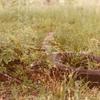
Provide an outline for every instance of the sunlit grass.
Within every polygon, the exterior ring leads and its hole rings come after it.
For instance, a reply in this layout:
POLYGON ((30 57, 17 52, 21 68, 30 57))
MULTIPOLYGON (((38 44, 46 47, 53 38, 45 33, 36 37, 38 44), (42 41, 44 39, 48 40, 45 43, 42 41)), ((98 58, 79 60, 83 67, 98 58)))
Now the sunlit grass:
MULTIPOLYGON (((43 59, 41 55, 43 55, 39 52, 33 49, 40 48, 41 48, 43 40, 48 32, 55 32, 54 39, 55 37, 54 44, 56 41, 57 45, 57 46, 52 45, 55 51, 66 51, 81 52, 83 51, 92 53, 100 55, 100 27, 99 29, 100 23, 100 15, 93 10, 94 9, 89 10, 84 8, 75 8, 72 6, 68 7, 60 6, 48 6, 50 7, 37 8, 31 9, 29 10, 23 7, 19 9, 18 7, 14 8, 15 9, 2 10, 0 13, 0 66, 1 64, 0 72, 7 72, 7 68, 4 67, 3 62, 7 64, 11 61, 18 59, 23 62, 28 66, 30 64, 36 59, 43 59)), ((27 100, 30 98, 36 98, 36 100, 65 100, 66 97, 67 99, 68 100, 99 100, 99 95, 100 95, 99 91, 95 89, 91 91, 84 85, 80 82, 75 84, 74 80, 70 80, 68 84, 64 82, 61 84, 58 83, 56 87, 54 85, 53 87, 53 91, 48 90, 48 92, 45 88, 45 86, 35 87, 31 81, 27 79, 27 77, 25 73, 20 67, 21 66, 14 66, 18 69, 16 69, 16 73, 13 73, 13 75, 17 76, 21 75, 21 77, 24 81, 21 86, 11 86, 11 96, 16 100, 17 96, 23 100, 27 100), (39 91, 39 92, 38 96, 34 97, 34 93, 35 89, 39 91), (78 85, 82 85, 83 86, 78 86, 78 85), (91 95, 94 93, 94 96, 91 95)), ((0 86, 1 92, 5 90, 4 86, 0 86)))

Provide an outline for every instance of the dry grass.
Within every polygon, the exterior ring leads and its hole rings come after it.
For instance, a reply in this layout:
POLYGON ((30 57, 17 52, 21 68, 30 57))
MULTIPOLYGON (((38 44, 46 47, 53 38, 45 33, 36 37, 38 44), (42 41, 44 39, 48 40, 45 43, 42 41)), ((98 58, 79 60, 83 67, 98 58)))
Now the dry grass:
POLYGON ((71 77, 68 83, 66 85, 66 78, 61 82, 54 80, 49 76, 49 71, 53 64, 43 51, 40 50, 45 37, 48 32, 54 32, 54 40, 50 43, 52 50, 50 51, 51 53, 56 51, 56 52, 60 51, 87 52, 92 53, 98 55, 100 55, 100 27, 99 29, 100 23, 100 15, 94 11, 94 8, 89 9, 81 8, 76 8, 72 6, 73 5, 67 7, 54 5, 55 6, 42 6, 42 9, 38 7, 35 6, 31 9, 28 8, 23 6, 19 7, 15 5, 14 7, 7 9, 2 9, 0 13, 0 72, 8 73, 13 76, 19 78, 24 81, 19 85, 17 84, 12 84, 9 82, 0 83, 0 99, 3 100, 58 100, 99 100, 100 93, 98 88, 93 88, 92 90, 87 87, 87 84, 85 84, 81 81, 75 82, 71 77), (32 80, 27 77, 28 70, 32 69, 31 68, 30 64, 34 61, 42 60, 43 64, 44 65, 39 67, 42 68, 38 70, 42 71, 42 75, 33 75, 32 78, 37 77, 34 79, 41 80, 39 81, 33 82, 32 80), (21 61, 19 62, 21 63, 10 63, 15 61, 17 60, 21 61))

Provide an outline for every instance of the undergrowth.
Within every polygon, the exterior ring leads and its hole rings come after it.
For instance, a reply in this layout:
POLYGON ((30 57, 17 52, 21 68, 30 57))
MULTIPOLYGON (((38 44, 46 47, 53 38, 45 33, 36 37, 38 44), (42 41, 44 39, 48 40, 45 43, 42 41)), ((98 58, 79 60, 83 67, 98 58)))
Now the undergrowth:
MULTIPOLYGON (((99 29, 100 23, 100 15, 93 10, 93 8, 90 10, 83 8, 79 8, 71 6, 67 7, 63 6, 59 7, 58 6, 54 7, 50 6, 48 7, 38 8, 38 9, 34 7, 34 9, 22 8, 11 8, 10 10, 4 9, 0 12, 0 72, 5 73, 7 73, 15 77, 19 77, 23 81, 21 85, 13 84, 0 83, 0 96, 1 98, 5 98, 4 100, 37 100, 99 100, 100 92, 96 89, 91 90, 91 91, 84 85, 79 81, 80 82, 75 82, 75 81, 71 79, 67 84, 63 81, 60 85, 57 82, 56 86, 53 84, 51 84, 52 90, 46 90, 45 85, 46 84, 41 84, 33 83, 33 81, 29 79, 28 78, 27 74, 27 70, 30 69, 30 64, 34 61, 38 60, 42 60, 47 70, 52 65, 49 60, 47 56, 45 55, 44 51, 41 51, 42 45, 42 43, 48 32, 54 32, 54 41, 52 41, 52 47, 54 51, 58 52, 62 51, 81 52, 85 52, 92 53, 98 55, 100 55, 100 27, 99 29)), ((72 65, 76 63, 72 61, 72 65)))

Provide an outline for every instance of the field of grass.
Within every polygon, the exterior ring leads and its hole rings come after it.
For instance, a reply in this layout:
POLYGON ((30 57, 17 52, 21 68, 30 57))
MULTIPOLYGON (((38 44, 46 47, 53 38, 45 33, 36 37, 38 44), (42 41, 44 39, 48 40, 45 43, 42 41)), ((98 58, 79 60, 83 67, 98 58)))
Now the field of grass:
POLYGON ((42 43, 48 32, 54 32, 54 41, 51 41, 57 44, 57 46, 50 44, 52 48, 53 48, 51 52, 71 51, 72 52, 85 52, 92 53, 96 55, 100 55, 100 27, 99 29, 100 23, 100 17, 99 13, 96 13, 94 8, 88 9, 84 8, 80 8, 72 6, 64 7, 66 6, 51 6, 47 7, 34 7, 33 9, 23 8, 25 7, 17 8, 5 9, 0 11, 0 72, 2 73, 6 73, 14 77, 20 78, 23 82, 20 85, 16 84, 12 84, 9 82, 0 82, 0 99, 3 100, 100 100, 100 93, 98 89, 97 88, 89 89, 86 84, 82 84, 81 80, 78 82, 74 82, 74 80, 70 79, 70 81, 66 84, 64 80, 59 86, 59 81, 56 85, 52 83, 51 84, 52 89, 47 89, 45 84, 41 83, 36 83, 29 79, 28 80, 27 74, 27 70, 30 69, 30 65, 33 61, 38 60, 43 60, 45 68, 46 66, 49 70, 50 63, 44 53, 44 52, 38 50, 36 49, 41 49, 42 45, 42 43), (16 64, 15 62, 16 60, 20 62, 21 63, 16 64), (2 98, 4 97, 5 99, 2 98))

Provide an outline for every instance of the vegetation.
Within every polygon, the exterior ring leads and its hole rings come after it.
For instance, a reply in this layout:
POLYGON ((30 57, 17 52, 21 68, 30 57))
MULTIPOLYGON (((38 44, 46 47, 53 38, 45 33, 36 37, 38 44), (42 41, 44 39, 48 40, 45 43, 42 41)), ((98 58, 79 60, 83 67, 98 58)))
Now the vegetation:
POLYGON ((51 53, 54 52, 60 52, 64 51, 73 52, 84 52, 91 53, 96 55, 100 55, 100 17, 99 13, 94 10, 94 8, 88 9, 87 8, 75 7, 72 5, 68 6, 44 6, 39 8, 34 6, 32 10, 26 7, 15 7, 17 6, 7 9, 2 9, 0 12, 0 73, 5 73, 10 75, 21 80, 21 84, 13 83, 9 80, 8 82, 0 82, 0 99, 7 100, 62 100, 99 100, 100 93, 98 89, 99 88, 93 88, 92 90, 87 87, 87 83, 85 84, 84 85, 82 81, 75 82, 71 77, 68 83, 66 85, 66 79, 61 82, 62 83, 57 82, 53 82, 49 83, 49 85, 44 82, 43 81, 42 77, 40 77, 42 81, 38 82, 33 82, 34 77, 31 79, 29 79, 28 73, 30 73, 31 67, 30 65, 35 61, 42 61, 43 65, 40 70, 46 70, 47 75, 48 74, 48 70, 53 64, 50 60, 45 53, 46 52, 41 51, 43 41, 49 32, 54 32, 54 39, 50 44, 53 49, 52 49, 51 53))

